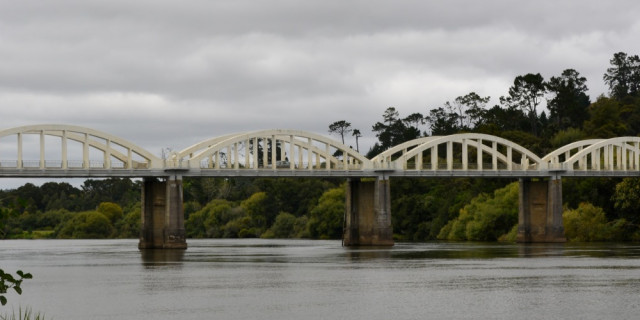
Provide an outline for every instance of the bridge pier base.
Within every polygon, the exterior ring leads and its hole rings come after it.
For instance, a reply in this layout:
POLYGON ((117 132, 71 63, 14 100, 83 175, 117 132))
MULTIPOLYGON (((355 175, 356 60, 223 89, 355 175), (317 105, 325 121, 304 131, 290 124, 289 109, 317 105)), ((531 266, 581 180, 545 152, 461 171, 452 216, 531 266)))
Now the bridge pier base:
POLYGON ((164 182, 153 178, 145 178, 143 182, 142 193, 142 212, 141 216, 142 220, 141 231, 139 245, 139 249, 186 249, 187 245, 185 235, 182 184, 182 180, 178 177, 173 176, 164 182))
POLYGON ((360 179, 349 179, 346 187, 345 218, 345 226, 343 234, 343 246, 390 246, 394 245, 390 214, 390 183, 389 179, 367 178, 360 179))
POLYGON ((560 178, 551 178, 538 180, 524 179, 520 179, 519 184, 519 220, 517 242, 529 243, 540 242, 566 242, 562 218, 562 184, 560 178))

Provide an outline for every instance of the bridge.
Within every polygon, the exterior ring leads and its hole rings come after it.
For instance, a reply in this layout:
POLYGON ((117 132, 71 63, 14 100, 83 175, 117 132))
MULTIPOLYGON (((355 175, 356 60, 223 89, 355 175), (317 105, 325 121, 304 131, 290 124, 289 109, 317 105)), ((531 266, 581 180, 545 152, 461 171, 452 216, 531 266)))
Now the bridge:
POLYGON ((345 245, 393 245, 390 214, 390 177, 511 177, 520 180, 520 196, 518 242, 554 242, 565 241, 562 223, 562 177, 640 176, 640 137, 621 137, 610 139, 589 139, 568 144, 542 157, 511 141, 491 135, 470 133, 420 138, 397 145, 370 159, 339 142, 318 134, 297 130, 273 129, 230 134, 205 140, 161 158, 127 140, 94 129, 69 125, 42 124, 0 130, 0 177, 79 177, 120 177, 143 178, 141 248, 186 248, 182 202, 182 177, 343 177, 348 179, 346 198, 346 227, 343 237, 345 245))

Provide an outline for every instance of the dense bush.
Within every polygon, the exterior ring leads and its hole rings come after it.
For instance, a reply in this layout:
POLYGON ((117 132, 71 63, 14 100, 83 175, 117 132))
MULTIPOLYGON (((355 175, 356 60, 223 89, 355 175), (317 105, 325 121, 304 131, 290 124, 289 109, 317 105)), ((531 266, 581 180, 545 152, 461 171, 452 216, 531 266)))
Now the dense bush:
POLYGON ((505 187, 497 190, 492 195, 482 194, 472 200, 470 204, 461 209, 458 217, 450 221, 442 229, 437 239, 451 240, 496 241, 510 232, 518 222, 518 183, 512 183, 505 187))
POLYGON ((566 238, 570 241, 619 241, 635 239, 636 240, 640 239, 640 231, 637 226, 630 223, 624 218, 608 221, 602 208, 596 207, 589 203, 581 203, 576 209, 566 210, 563 214, 563 220, 566 238))
POLYGON ((108 238, 112 236, 114 229, 109 219, 103 214, 97 211, 88 211, 84 212, 76 213, 60 225, 56 233, 58 238, 97 239, 108 238))
POLYGON ((310 213, 310 217, 308 223, 308 230, 311 237, 315 239, 339 239, 342 237, 345 209, 345 189, 343 184, 343 186, 326 191, 320 198, 317 206, 312 209, 310 213))

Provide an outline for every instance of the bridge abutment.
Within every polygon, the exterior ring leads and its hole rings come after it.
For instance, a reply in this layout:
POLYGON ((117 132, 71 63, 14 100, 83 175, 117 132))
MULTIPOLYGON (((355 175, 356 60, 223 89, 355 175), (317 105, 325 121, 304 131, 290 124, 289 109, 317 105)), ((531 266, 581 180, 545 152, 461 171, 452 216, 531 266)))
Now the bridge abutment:
POLYGON ((368 178, 361 178, 359 179, 349 179, 346 187, 345 218, 345 226, 343 234, 343 246, 390 246, 394 245, 390 214, 390 182, 388 179, 368 178))
POLYGON ((141 202, 142 208, 142 221, 139 245, 140 249, 187 249, 184 225, 183 194, 182 185, 182 180, 178 177, 172 176, 167 180, 160 180, 153 178, 145 178, 143 182, 141 202))
POLYGON ((519 182, 519 218, 517 242, 531 243, 534 242, 566 242, 562 218, 562 184, 560 178, 554 178, 535 180, 522 178, 519 182))

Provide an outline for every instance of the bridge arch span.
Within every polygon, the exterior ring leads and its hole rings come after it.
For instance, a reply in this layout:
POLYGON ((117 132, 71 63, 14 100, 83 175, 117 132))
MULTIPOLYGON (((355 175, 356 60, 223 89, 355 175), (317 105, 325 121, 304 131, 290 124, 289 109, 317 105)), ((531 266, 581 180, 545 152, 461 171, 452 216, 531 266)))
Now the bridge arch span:
POLYGON ((395 169, 404 170, 427 170, 440 171, 445 170, 492 171, 505 170, 509 171, 524 170, 547 170, 547 165, 539 157, 529 150, 509 140, 486 134, 466 133, 437 137, 430 139, 420 138, 418 142, 422 142, 393 161, 395 169), (443 163, 439 151, 442 146, 445 153, 443 163))
POLYGON ((190 168, 211 169, 255 169, 292 170, 359 170, 371 168, 369 160, 351 148, 339 142, 317 134, 298 130, 280 129, 275 129, 233 134, 205 140, 179 152, 175 157, 180 161, 188 161, 190 168))
POLYGON ((430 137, 426 137, 414 139, 406 142, 402 143, 382 152, 371 159, 372 162, 379 166, 383 166, 386 164, 390 164, 396 158, 406 153, 416 147, 424 143, 437 139, 441 138, 441 136, 432 136, 430 137))
POLYGON ((599 142, 604 141, 604 139, 589 139, 585 140, 577 141, 561 147, 549 153, 542 158, 542 161, 547 163, 550 168, 560 169, 563 162, 567 160, 573 155, 581 151, 585 148, 599 142))
POLYGON ((619 137, 610 139, 602 140, 592 144, 573 155, 563 162, 563 169, 569 171, 640 171, 640 137, 619 137))
POLYGON ((8 156, 18 160, 0 161, 0 166, 5 168, 63 170, 76 169, 95 170, 127 169, 131 170, 150 169, 161 169, 163 165, 162 161, 146 150, 128 141, 110 134, 84 127, 68 125, 50 124, 43 124, 10 128, 0 131, 0 142, 2 146, 0 150, 0 159, 8 156), (54 153, 59 159, 46 158, 45 154, 54 153), (99 153, 100 159, 95 159, 95 153, 99 153), (25 143, 26 139, 36 143, 25 143), (33 151, 34 144, 37 145, 37 149, 33 151))

